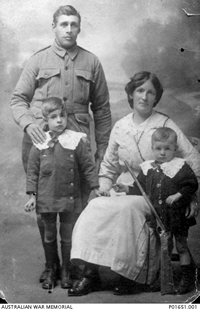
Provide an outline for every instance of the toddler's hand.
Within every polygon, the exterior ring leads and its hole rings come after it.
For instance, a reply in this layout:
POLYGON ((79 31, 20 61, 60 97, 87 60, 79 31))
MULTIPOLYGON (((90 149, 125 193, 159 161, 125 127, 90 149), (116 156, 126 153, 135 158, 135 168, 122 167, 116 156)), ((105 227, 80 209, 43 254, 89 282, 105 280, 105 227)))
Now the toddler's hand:
POLYGON ((127 194, 129 191, 129 187, 128 186, 121 183, 117 183, 119 184, 115 184, 114 183, 113 188, 116 192, 125 192, 127 194))
POLYGON ((107 191, 99 189, 94 189, 95 194, 97 197, 104 196, 108 196, 106 197, 110 196, 110 195, 109 191, 107 191))
POLYGON ((36 201, 35 197, 31 197, 33 198, 30 198, 26 204, 25 203, 24 210, 27 212, 29 212, 34 210, 36 206, 36 201))
POLYGON ((171 195, 166 199, 166 203, 170 206, 175 202, 179 200, 180 199, 182 195, 179 193, 175 193, 177 194, 171 195))

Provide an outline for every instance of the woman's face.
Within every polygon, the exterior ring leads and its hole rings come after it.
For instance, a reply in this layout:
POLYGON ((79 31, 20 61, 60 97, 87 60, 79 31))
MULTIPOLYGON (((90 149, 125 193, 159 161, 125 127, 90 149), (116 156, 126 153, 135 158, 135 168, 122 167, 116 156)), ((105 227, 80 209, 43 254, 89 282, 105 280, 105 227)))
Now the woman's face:
POLYGON ((156 91, 151 81, 149 80, 148 80, 140 86, 135 89, 132 96, 133 100, 134 111, 142 115, 149 116, 151 115, 154 104, 156 100, 156 91))

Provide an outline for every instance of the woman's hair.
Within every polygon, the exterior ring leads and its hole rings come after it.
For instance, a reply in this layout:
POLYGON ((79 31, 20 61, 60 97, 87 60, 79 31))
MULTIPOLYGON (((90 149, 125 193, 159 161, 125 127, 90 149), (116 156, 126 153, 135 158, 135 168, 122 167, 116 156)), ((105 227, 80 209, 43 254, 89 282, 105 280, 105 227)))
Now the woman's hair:
POLYGON ((135 89, 143 84, 147 81, 150 80, 152 83, 156 91, 156 97, 154 105, 154 108, 160 100, 162 96, 163 92, 163 88, 159 80, 155 74, 149 72, 143 71, 136 73, 133 77, 129 78, 131 79, 130 82, 127 83, 125 87, 125 90, 128 96, 128 101, 131 108, 133 108, 134 105, 132 96, 135 89))
POLYGON ((61 15, 69 15, 67 16, 73 15, 78 17, 79 19, 79 24, 81 24, 81 18, 80 14, 73 6, 69 5, 63 5, 65 6, 60 6, 53 15, 53 23, 56 24, 57 24, 58 18, 61 15))
POLYGON ((47 118, 49 114, 58 109, 60 109, 62 113, 63 112, 67 113, 65 104, 64 104, 60 98, 55 97, 52 97, 45 99, 42 104, 41 108, 42 110, 42 114, 44 118, 47 118))
POLYGON ((160 127, 159 129, 158 127, 152 135, 152 144, 157 141, 160 142, 164 142, 168 140, 168 139, 175 144, 177 144, 177 136, 176 132, 172 129, 167 127, 160 127))

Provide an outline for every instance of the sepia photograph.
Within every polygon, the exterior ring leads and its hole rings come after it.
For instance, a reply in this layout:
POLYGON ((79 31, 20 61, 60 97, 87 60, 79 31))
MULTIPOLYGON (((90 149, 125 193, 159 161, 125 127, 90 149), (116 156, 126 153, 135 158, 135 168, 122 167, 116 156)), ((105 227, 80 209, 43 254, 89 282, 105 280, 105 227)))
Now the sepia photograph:
POLYGON ((190 303, 195 310, 200 299, 200 0, 39 0, 0 0, 0 100, 1 104, 0 121, 0 162, 1 166, 0 183, 1 198, 0 210, 0 305, 6 309, 6 303, 26 310, 33 304, 39 308, 75 309, 79 307, 88 309, 93 306, 135 308, 163 305, 176 308, 190 303))

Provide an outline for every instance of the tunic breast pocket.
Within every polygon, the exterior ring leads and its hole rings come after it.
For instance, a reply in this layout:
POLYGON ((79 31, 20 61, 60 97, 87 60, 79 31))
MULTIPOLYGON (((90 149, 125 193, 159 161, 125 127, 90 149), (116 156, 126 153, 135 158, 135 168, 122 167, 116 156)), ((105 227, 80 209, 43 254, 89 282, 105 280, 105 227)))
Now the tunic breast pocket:
POLYGON ((48 176, 52 174, 53 170, 53 166, 54 160, 53 155, 52 155, 48 153, 43 153, 42 155, 41 153, 40 160, 40 175, 43 176, 48 176))
POLYGON ((44 68, 40 70, 38 75, 36 79, 37 79, 38 83, 37 93, 38 93, 37 99, 44 99, 44 98, 52 96, 56 96, 60 97, 61 93, 60 76, 60 69, 58 68, 44 68))
POLYGON ((74 102, 86 104, 88 104, 89 99, 90 95, 90 89, 91 83, 94 83, 94 81, 92 73, 89 71, 77 69, 75 71, 75 87, 74 98, 74 102))

